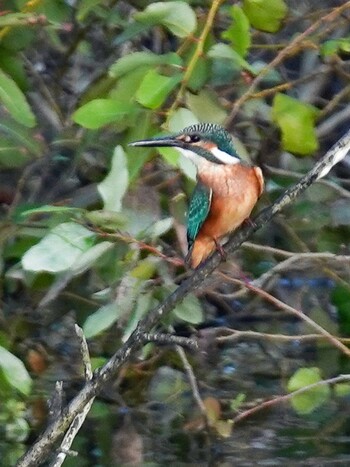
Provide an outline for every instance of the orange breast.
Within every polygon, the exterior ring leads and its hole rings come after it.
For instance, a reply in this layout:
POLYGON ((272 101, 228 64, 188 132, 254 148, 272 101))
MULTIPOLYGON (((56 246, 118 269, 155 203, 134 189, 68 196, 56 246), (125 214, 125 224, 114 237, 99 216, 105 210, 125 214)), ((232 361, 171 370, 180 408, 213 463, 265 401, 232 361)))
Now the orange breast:
POLYGON ((228 166, 216 166, 213 171, 207 171, 198 175, 201 181, 212 189, 212 200, 210 212, 199 232, 192 249, 192 267, 197 267, 215 248, 215 242, 235 229, 243 223, 249 216, 263 190, 263 181, 261 170, 257 167, 249 167, 238 164, 228 166))

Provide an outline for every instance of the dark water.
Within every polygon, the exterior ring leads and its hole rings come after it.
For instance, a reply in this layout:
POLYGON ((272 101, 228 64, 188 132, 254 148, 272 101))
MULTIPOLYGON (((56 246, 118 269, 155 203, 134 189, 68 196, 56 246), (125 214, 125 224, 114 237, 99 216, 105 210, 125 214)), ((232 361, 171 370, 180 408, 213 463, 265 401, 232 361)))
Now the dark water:
MULTIPOLYGON (((203 465, 222 466, 279 466, 288 465, 315 466, 350 465, 350 398, 331 396, 327 402, 309 415, 298 415, 288 402, 276 404, 273 408, 265 409, 236 424, 228 438, 222 438, 212 431, 199 430, 195 423, 200 417, 185 377, 182 372, 167 365, 157 369, 144 386, 127 388, 125 394, 131 399, 140 398, 139 404, 134 403, 134 407, 126 409, 107 401, 97 401, 74 447, 80 452, 79 460, 71 458, 65 465, 72 466, 101 466, 138 465, 161 466, 169 464, 179 466, 203 465)), ((209 396, 221 401, 222 413, 221 418, 226 419, 236 415, 230 409, 230 401, 240 393, 245 394, 246 398, 239 410, 241 411, 273 396, 286 393, 285 385, 289 374, 298 366, 314 364, 323 360, 332 365, 338 360, 340 366, 342 359, 333 349, 310 347, 308 351, 291 353, 292 346, 262 346, 256 343, 241 342, 231 346, 218 349, 216 362, 202 362, 197 369, 197 376, 203 399, 209 396)))
MULTIPOLYGON (((215 429, 206 431, 181 362, 173 348, 160 347, 155 349, 149 361, 135 360, 123 369, 123 377, 111 384, 96 400, 88 417, 72 447, 80 455, 66 459, 64 465, 70 467, 104 467, 125 465, 154 466, 281 466, 350 466, 350 396, 337 396, 333 387, 326 402, 307 415, 298 414, 288 402, 281 402, 270 408, 262 410, 237 423, 228 437, 221 437, 215 429)), ((203 399, 211 398, 217 401, 221 408, 220 420, 231 420, 239 413, 261 402, 287 393, 288 379, 300 368, 318 367, 323 379, 349 373, 349 362, 338 350, 324 342, 304 342, 294 340, 282 343, 277 341, 245 339, 223 343, 216 342, 215 336, 218 332, 215 326, 222 325, 238 329, 290 335, 311 332, 301 321, 255 302, 246 307, 244 303, 232 303, 232 313, 214 312, 210 321, 200 329, 201 352, 188 355, 203 399), (231 404, 237 397, 243 400, 238 409, 231 404)), ((69 316, 60 323, 45 328, 45 338, 56 348, 56 354, 45 371, 36 377, 34 391, 25 415, 31 426, 31 435, 21 443, 0 437, 0 466, 11 466, 25 448, 33 442, 46 422, 46 402, 58 377, 63 380, 67 398, 72 398, 82 385, 80 357, 75 345, 76 339, 69 335, 69 316)), ((325 307, 320 308, 319 304, 325 293, 324 287, 316 305, 310 302, 311 295, 304 296, 300 302, 313 318, 334 327, 333 331, 337 334, 336 323, 325 307)), ((3 420, 0 430, 3 435, 7 425, 3 420)), ((293 298, 293 291, 289 290, 285 300, 293 298)), ((101 351, 92 344, 90 351, 101 351)))

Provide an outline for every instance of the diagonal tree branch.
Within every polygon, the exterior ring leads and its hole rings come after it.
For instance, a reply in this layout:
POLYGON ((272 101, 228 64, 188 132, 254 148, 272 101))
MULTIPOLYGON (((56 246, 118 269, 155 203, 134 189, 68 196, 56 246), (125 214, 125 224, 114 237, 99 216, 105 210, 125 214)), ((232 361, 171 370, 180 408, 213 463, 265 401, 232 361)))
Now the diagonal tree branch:
MULTIPOLYGON (((18 462, 17 467, 38 466, 47 459, 56 443, 64 434, 74 419, 84 408, 115 376, 117 371, 143 344, 145 333, 149 333, 156 324, 191 292, 198 288, 218 266, 222 260, 221 255, 216 251, 202 267, 198 269, 158 306, 148 313, 146 317, 141 320, 133 333, 125 343, 103 367, 95 371, 91 380, 87 381, 83 388, 52 423, 45 430, 34 444, 18 462)), ((326 175, 334 165, 344 158, 350 150, 350 129, 303 178, 291 187, 273 204, 260 212, 251 224, 244 226, 233 234, 225 246, 226 252, 233 252, 256 231, 266 224, 279 212, 318 179, 326 175)))

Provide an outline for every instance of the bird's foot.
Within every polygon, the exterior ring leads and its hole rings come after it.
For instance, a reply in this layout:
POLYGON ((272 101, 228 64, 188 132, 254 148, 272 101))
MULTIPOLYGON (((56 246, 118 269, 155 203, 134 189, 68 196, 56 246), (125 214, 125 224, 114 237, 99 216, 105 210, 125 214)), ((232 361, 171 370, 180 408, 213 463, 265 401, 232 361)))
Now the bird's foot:
POLYGON ((222 245, 221 245, 217 239, 214 239, 214 241, 216 249, 219 253, 223 261, 226 261, 227 259, 227 254, 224 249, 222 245))
POLYGON ((248 217, 243 221, 243 225, 247 225, 251 227, 256 228, 256 223, 249 217, 248 217))

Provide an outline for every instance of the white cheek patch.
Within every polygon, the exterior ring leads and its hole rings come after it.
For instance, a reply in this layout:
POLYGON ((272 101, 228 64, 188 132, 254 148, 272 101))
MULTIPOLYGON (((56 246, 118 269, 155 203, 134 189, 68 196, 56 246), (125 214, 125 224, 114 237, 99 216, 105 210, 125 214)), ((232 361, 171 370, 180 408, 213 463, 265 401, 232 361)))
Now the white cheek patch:
MULTIPOLYGON (((175 149, 181 154, 192 161, 198 168, 202 167, 210 162, 203 157, 190 150, 176 147, 175 149)), ((240 159, 236 157, 228 155, 228 154, 214 146, 210 151, 215 158, 220 162, 233 165, 239 163, 240 159)))
POLYGON ((240 162, 240 160, 238 157, 232 156, 223 151, 222 151, 216 147, 215 147, 211 149, 211 153, 221 162, 225 164, 229 164, 232 165, 236 164, 240 162))

